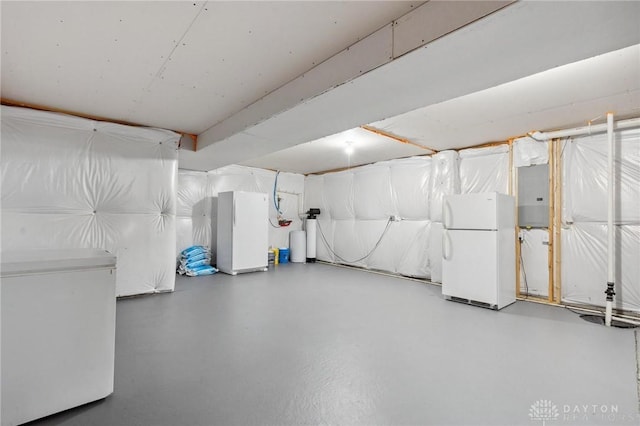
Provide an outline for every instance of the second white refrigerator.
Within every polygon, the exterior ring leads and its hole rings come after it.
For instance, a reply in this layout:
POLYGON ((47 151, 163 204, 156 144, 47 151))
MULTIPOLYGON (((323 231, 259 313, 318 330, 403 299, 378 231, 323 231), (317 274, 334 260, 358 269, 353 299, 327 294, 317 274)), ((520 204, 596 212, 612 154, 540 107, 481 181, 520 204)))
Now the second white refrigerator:
POLYGON ((239 191, 218 193, 217 218, 216 255, 217 267, 220 271, 233 275, 244 272, 261 271, 266 271, 268 267, 268 194, 239 191))
POLYGON ((445 198, 443 209, 444 230, 443 235, 442 290, 443 296, 447 299, 495 309, 500 309, 515 301, 515 202, 513 197, 498 193, 478 193, 476 194, 453 195, 445 198))

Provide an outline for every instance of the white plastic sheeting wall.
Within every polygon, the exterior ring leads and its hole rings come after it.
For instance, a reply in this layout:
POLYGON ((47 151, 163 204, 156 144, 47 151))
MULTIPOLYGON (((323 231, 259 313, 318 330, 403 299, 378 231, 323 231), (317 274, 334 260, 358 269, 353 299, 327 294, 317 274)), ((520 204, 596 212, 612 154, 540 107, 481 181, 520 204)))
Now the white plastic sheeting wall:
MULTIPOLYGON (((584 303, 603 306, 605 302, 604 292, 607 279, 607 184, 608 180, 607 159, 607 134, 600 134, 575 138, 563 143, 563 196, 564 203, 562 237, 562 299, 567 302, 584 303)), ((615 307, 640 312, 640 211, 640 129, 615 131, 615 224, 616 228, 615 263, 615 307)))
POLYGON ((509 190, 509 146, 504 144, 491 147, 466 149, 459 152, 460 161, 460 173, 461 193, 499 192, 500 193, 508 194, 509 190))
POLYGON ((299 216, 302 211, 302 199, 304 195, 304 175, 290 173, 279 173, 278 178, 277 191, 281 198, 280 209, 284 218, 293 221, 289 226, 277 228, 277 214, 273 199, 273 192, 276 172, 248 167, 232 165, 209 172, 202 172, 179 170, 178 176, 176 256, 183 249, 194 244, 211 246, 215 259, 215 218, 217 211, 216 199, 219 192, 232 191, 236 190, 241 191, 261 192, 269 194, 269 216, 271 223, 269 234, 269 244, 274 247, 289 247, 289 231, 302 229, 302 221, 299 216))
POLYGON ((2 157, 0 162, 2 214, 2 250, 39 248, 103 248, 117 255, 117 296, 174 290, 175 278, 174 265, 177 156, 178 135, 168 131, 119 125, 46 112, 2 106, 2 157))
POLYGON ((549 271, 549 233, 547 229, 521 229, 521 235, 522 239, 521 248, 520 283, 520 290, 522 295, 532 295, 548 297, 549 271))
POLYGON ((307 176, 305 183, 305 209, 318 206, 323 213, 318 217, 319 231, 317 245, 318 259, 409 276, 427 278, 434 282, 442 282, 442 205, 445 195, 470 192, 496 191, 507 193, 509 180, 509 151, 507 145, 459 151, 444 151, 433 155, 388 161, 334 173, 307 176), (388 231, 372 254, 367 257, 384 231, 390 216, 398 216, 402 221, 390 223, 388 231))
POLYGON ((429 218, 435 222, 442 222, 442 208, 445 195, 456 194, 460 194, 459 157, 457 151, 443 151, 432 156, 432 169, 429 198, 430 204, 430 211, 429 218))
POLYGON ((318 218, 317 259, 340 263, 416 277, 430 277, 428 250, 430 226, 429 213, 429 197, 432 159, 428 157, 415 157, 406 159, 387 161, 334 173, 307 176, 305 183, 305 210, 316 206, 322 210, 318 218), (373 248, 387 226, 390 216, 398 216, 403 220, 390 223, 387 231, 376 250, 369 256, 363 259, 373 248))
POLYGON ((549 155, 548 142, 543 142, 537 141, 529 137, 516 139, 513 143, 513 149, 514 153, 513 158, 514 167, 522 167, 536 165, 548 164, 549 160, 549 155))

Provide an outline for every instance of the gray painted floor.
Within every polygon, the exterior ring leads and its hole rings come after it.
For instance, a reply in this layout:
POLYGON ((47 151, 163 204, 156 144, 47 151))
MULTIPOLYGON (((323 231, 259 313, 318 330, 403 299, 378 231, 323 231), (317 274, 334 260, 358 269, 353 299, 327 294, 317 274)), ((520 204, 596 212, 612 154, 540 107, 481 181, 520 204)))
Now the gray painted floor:
POLYGON ((132 425, 385 424, 392 425, 462 424, 543 425, 554 425, 639 424, 636 352, 633 330, 610 329, 585 322, 568 310, 520 301, 498 312, 442 300, 438 286, 321 264, 287 264, 265 273, 259 272, 232 277, 220 273, 210 277, 178 278, 175 293, 120 300, 117 305, 117 324, 115 393, 106 399, 32 423, 46 425, 132 425), (542 400, 550 402, 551 411, 534 413, 531 406, 542 400))

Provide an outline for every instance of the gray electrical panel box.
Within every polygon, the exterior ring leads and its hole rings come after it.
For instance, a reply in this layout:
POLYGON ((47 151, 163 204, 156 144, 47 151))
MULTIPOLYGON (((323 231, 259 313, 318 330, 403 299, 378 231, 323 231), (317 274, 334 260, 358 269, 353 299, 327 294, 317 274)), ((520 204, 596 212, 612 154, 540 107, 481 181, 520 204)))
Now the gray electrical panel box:
POLYGON ((547 164, 524 167, 517 168, 518 178, 518 223, 520 227, 543 228, 549 228, 549 168, 547 164))

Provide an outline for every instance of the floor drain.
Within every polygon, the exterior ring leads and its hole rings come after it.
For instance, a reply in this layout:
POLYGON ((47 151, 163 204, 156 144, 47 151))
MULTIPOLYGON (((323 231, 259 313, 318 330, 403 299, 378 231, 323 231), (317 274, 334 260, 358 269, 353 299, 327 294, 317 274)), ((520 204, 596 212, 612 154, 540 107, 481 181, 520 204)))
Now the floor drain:
MULTIPOLYGON (((592 323, 603 325, 605 324, 605 320, 604 316, 596 315, 590 315, 584 314, 579 316, 585 320, 592 323)), ((638 327, 637 325, 617 320, 612 320, 611 325, 612 327, 629 329, 638 327)))

